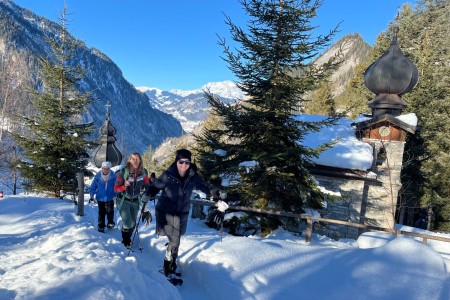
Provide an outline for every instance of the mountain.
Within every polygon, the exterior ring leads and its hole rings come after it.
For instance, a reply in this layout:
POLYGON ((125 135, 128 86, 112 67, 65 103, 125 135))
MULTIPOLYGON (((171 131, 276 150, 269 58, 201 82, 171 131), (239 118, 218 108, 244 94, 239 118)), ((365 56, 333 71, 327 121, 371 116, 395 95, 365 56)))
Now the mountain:
MULTIPOLYGON (((116 136, 117 140, 116 145, 125 157, 132 152, 145 152, 150 144, 154 149, 167 138, 180 136, 182 132, 181 124, 172 116, 152 107, 145 95, 137 90, 124 78, 120 69, 112 60, 99 50, 94 48, 88 48, 82 41, 73 58, 76 63, 81 65, 85 75, 77 87, 81 93, 91 92, 93 97, 97 99, 79 118, 84 122, 93 122, 96 129, 94 139, 99 137, 99 130, 105 119, 107 102, 111 104, 110 117, 112 123, 117 130, 116 136)), ((0 6, 0 54, 2 58, 0 63, 5 65, 13 62, 19 58, 25 62, 23 71, 35 88, 39 88, 39 68, 37 62, 37 57, 54 57, 44 36, 56 36, 59 31, 59 25, 18 6, 10 1, 1 1, 0 6)), ((28 97, 18 97, 11 103, 2 102, 3 97, 0 97, 0 105, 4 107, 7 103, 11 114, 21 113, 34 114, 28 97), (20 111, 14 111, 13 107, 20 108, 20 111)), ((75 38, 69 35, 69 39, 75 38)), ((0 88, 0 92, 5 93, 0 88)))
MULTIPOLYGON (((336 97, 340 95, 344 90, 345 86, 355 75, 355 67, 364 61, 369 55, 372 48, 369 44, 366 43, 358 33, 346 35, 334 43, 326 50, 317 57, 312 63, 315 67, 319 67, 328 62, 328 60, 336 56, 341 63, 339 65, 332 73, 330 80, 332 86, 333 96, 336 97)), ((299 68, 292 71, 294 75, 300 75, 303 70, 299 68)))
POLYGON ((229 103, 235 102, 243 98, 244 94, 232 81, 225 81, 221 82, 215 82, 207 83, 199 89, 193 90, 178 90, 164 91, 156 88, 144 87, 137 87, 138 90, 144 93, 149 99, 152 107, 170 114, 180 121, 184 130, 188 132, 193 132, 194 128, 203 122, 207 117, 207 113, 209 106, 205 97, 204 96, 204 91, 208 89, 223 101, 229 103))
MULTIPOLYGON (((224 81, 222 82, 214 82, 206 84, 201 89, 183 91, 179 90, 164 91, 157 88, 144 87, 137 87, 138 90, 144 93, 150 100, 151 105, 155 108, 170 114, 180 121, 184 130, 190 133, 207 118, 208 103, 203 94, 204 90, 208 89, 222 100, 228 103, 238 101, 244 97, 243 92, 237 88, 234 82, 230 81, 224 81)), ((343 92, 345 84, 354 76, 354 68, 365 59, 371 50, 371 46, 364 42, 362 38, 359 34, 350 34, 345 36, 336 42, 313 62, 315 65, 319 66, 325 63, 340 51, 343 61, 340 65, 333 73, 331 80, 333 86, 332 90, 335 97, 340 95, 343 92)), ((300 71, 293 71, 298 73, 300 71)))
POLYGON ((331 58, 340 52, 342 61, 338 68, 334 71, 330 79, 333 86, 333 96, 336 97, 340 95, 344 90, 345 85, 353 78, 355 73, 354 71, 355 67, 366 59, 370 53, 372 47, 364 41, 360 35, 358 33, 354 34, 348 34, 337 41, 328 49, 317 58, 314 62, 315 65, 319 66, 324 64, 331 58))

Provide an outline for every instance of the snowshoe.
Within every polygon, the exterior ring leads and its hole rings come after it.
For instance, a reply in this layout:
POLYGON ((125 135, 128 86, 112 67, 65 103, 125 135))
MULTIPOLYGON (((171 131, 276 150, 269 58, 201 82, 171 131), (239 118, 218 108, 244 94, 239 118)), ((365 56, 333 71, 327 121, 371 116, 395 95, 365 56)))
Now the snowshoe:
POLYGON ((181 286, 183 283, 183 279, 182 279, 178 277, 174 274, 170 274, 166 277, 169 282, 175 286, 181 286))
POLYGON ((170 276, 181 277, 182 275, 182 273, 180 272, 176 272, 176 271, 171 273, 168 275, 165 274, 164 269, 162 266, 159 270, 159 272, 167 277, 170 276))
POLYGON ((183 283, 184 282, 182 278, 181 277, 181 273, 177 272, 169 274, 170 275, 165 275, 163 266, 159 270, 159 272, 165 276, 169 282, 175 286, 181 286, 183 283))

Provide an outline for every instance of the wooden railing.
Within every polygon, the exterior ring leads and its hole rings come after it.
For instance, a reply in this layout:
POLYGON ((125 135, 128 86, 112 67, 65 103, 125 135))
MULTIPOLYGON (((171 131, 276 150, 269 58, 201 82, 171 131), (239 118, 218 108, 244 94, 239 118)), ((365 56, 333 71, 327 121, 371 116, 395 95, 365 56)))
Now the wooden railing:
MULTIPOLYGON (((390 228, 386 228, 375 226, 363 224, 359 224, 345 221, 316 217, 288 212, 269 210, 258 209, 241 206, 229 206, 228 210, 239 211, 243 211, 262 214, 273 215, 285 217, 304 219, 306 220, 307 226, 305 236, 305 242, 311 242, 312 233, 313 221, 318 221, 327 223, 343 225, 363 229, 369 231, 377 231, 388 232, 396 235, 400 234, 408 236, 418 237, 422 238, 422 243, 427 244, 427 240, 436 240, 446 242, 450 242, 450 238, 406 231, 402 230, 395 230, 390 228)), ((217 207, 217 203, 213 201, 201 200, 193 199, 195 200, 191 200, 191 204, 198 205, 202 205, 206 206, 217 207)))

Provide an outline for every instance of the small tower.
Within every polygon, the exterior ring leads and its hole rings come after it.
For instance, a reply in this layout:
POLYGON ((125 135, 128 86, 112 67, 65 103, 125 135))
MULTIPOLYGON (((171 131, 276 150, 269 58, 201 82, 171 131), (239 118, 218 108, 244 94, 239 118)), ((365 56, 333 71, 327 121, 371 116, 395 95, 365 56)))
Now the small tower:
POLYGON ((121 153, 114 144, 117 139, 113 136, 116 134, 116 130, 113 126, 110 120, 110 112, 109 108, 112 106, 108 103, 105 105, 107 109, 105 121, 100 130, 101 135, 100 142, 99 146, 93 150, 92 154, 93 164, 100 169, 102 162, 106 161, 110 161, 113 167, 119 165, 122 160, 122 155, 121 153))
POLYGON ((414 64, 403 55, 397 42, 398 27, 395 27, 393 37, 388 50, 380 58, 367 68, 364 75, 366 87, 377 95, 367 104, 372 111, 370 119, 356 123, 356 134, 358 138, 372 145, 374 150, 374 159, 371 171, 376 174, 381 187, 368 187, 367 198, 362 201, 367 205, 360 210, 364 212, 360 219, 362 223, 370 223, 387 228, 393 228, 395 224, 395 213, 397 206, 398 193, 401 187, 401 171, 403 163, 404 147, 407 135, 415 133, 417 122, 416 114, 400 115, 408 104, 402 99, 402 95, 411 91, 417 83, 419 78, 417 69, 414 64))
POLYGON ((418 71, 414 64, 403 55, 400 49, 397 41, 398 27, 395 27, 393 37, 387 52, 381 56, 378 60, 368 67, 364 74, 365 84, 369 90, 376 94, 376 97, 367 104, 372 110, 373 118, 385 114, 396 116, 400 115, 407 104, 401 97, 404 94, 409 92, 414 88, 418 81, 418 71))

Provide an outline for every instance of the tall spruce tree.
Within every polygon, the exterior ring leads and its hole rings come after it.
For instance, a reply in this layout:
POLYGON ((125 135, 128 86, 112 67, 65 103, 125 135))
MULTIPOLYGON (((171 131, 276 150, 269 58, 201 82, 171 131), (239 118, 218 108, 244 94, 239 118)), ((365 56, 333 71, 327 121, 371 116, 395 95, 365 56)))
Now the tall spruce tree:
POLYGON ((311 23, 323 1, 265 0, 241 0, 240 2, 250 19, 246 30, 242 29, 227 18, 226 22, 230 27, 230 32, 233 40, 242 46, 231 50, 224 38, 218 41, 224 48, 224 59, 238 79, 237 85, 247 95, 246 99, 234 104, 223 103, 209 91, 204 92, 214 113, 224 122, 215 128, 204 130, 203 135, 197 136, 203 165, 211 166, 214 161, 214 171, 217 176, 228 176, 235 184, 229 187, 232 194, 236 193, 243 204, 256 207, 268 207, 299 212, 306 207, 321 208, 321 195, 308 171, 312 158, 317 156, 326 146, 315 149, 305 146, 302 142, 306 134, 318 131, 320 127, 331 123, 331 119, 318 123, 300 121, 292 114, 303 106, 302 95, 316 88, 335 62, 331 61, 318 69, 309 64, 312 58, 329 45, 337 27, 324 36, 320 36, 316 39, 310 38, 315 27, 311 23), (293 69, 300 70, 300 75, 294 75, 293 69))
POLYGON ((77 48, 78 43, 68 35, 67 27, 66 8, 64 8, 59 19, 59 31, 53 36, 48 35, 47 39, 52 50, 52 56, 39 58, 41 68, 40 72, 41 86, 31 91, 32 97, 32 103, 35 110, 35 115, 31 117, 22 117, 24 125, 20 133, 15 135, 16 142, 24 149, 24 158, 21 164, 21 174, 28 179, 33 189, 44 192, 48 192, 59 198, 61 193, 74 192, 77 187, 77 181, 76 174, 84 169, 89 157, 88 150, 92 145, 86 138, 93 130, 92 124, 79 124, 80 115, 93 100, 89 94, 79 94, 76 89, 76 84, 82 77, 82 70, 73 60, 74 52, 77 48))
POLYGON ((405 52, 418 68, 420 77, 418 84, 406 100, 408 104, 407 111, 414 112, 418 116, 420 129, 416 134, 417 136, 408 140, 407 147, 412 158, 410 168, 404 170, 405 178, 414 181, 405 188, 405 193, 414 194, 414 204, 420 206, 424 210, 430 208, 434 210, 435 215, 434 222, 430 222, 430 229, 450 230, 450 139, 448 134, 450 130, 450 28, 450 0, 420 0, 414 9, 404 6, 398 20, 400 29, 398 38, 405 52))
POLYGON ((343 99, 357 104, 353 112, 353 117, 363 111, 367 105, 367 101, 373 99, 373 95, 365 88, 363 72, 388 49, 394 25, 399 27, 398 40, 403 53, 416 65, 419 71, 419 81, 416 87, 409 93, 403 96, 408 105, 405 111, 415 113, 418 117, 418 129, 414 136, 409 136, 405 148, 404 165, 402 171, 402 188, 398 203, 409 212, 415 211, 416 215, 408 213, 403 220, 404 224, 415 225, 418 210, 434 209, 435 217, 430 229, 450 230, 450 140, 448 136, 450 129, 450 81, 449 77, 450 71, 449 63, 450 59, 450 0, 418 0, 415 7, 408 4, 403 5, 395 23, 390 24, 389 28, 378 36, 373 51, 368 60, 356 67, 355 77, 346 88, 345 93, 336 100, 341 105, 343 99))
POLYGON ((318 115, 331 116, 336 115, 336 106, 334 98, 332 94, 332 85, 330 81, 326 80, 318 87, 318 89, 312 93, 311 98, 305 108, 305 113, 318 115))

